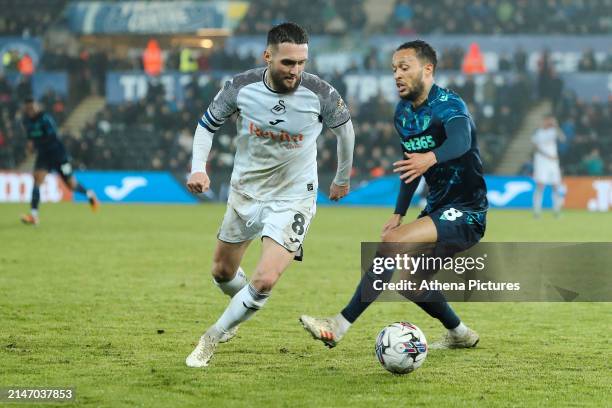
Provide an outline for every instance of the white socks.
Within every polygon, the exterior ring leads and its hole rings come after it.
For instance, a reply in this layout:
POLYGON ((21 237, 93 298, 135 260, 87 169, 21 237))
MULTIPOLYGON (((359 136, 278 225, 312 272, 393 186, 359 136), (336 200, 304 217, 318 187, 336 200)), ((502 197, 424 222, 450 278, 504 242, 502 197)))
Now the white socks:
POLYGON ((450 334, 454 337, 462 337, 467 333, 468 329, 467 325, 466 327, 461 321, 460 323, 456 328, 448 330, 450 334))
POLYGON ((542 210, 543 190, 541 190, 536 187, 536 188, 533 194, 533 205, 534 213, 536 216, 540 216, 542 210))
POLYGON ((333 318, 336 322, 338 326, 339 330, 339 333, 338 333, 340 337, 343 337, 346 332, 348 331, 352 324, 340 313, 333 318))
POLYGON ((259 293, 250 283, 238 291, 232 298, 228 306, 216 323, 205 333, 217 339, 225 332, 227 332, 239 324, 247 320, 257 311, 264 306, 268 299, 270 293, 259 293))
POLYGON ((232 297, 242 289, 248 283, 247 278, 242 268, 239 266, 237 271, 234 277, 230 281, 222 282, 218 282, 213 278, 214 284, 225 294, 232 297))

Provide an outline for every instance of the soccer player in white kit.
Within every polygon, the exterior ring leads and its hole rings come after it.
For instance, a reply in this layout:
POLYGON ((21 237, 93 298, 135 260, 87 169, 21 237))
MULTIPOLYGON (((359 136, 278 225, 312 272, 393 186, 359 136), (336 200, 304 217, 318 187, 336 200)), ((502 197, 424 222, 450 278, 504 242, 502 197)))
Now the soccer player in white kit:
POLYGON ((565 136, 559 127, 554 116, 550 115, 544 118, 542 127, 538 128, 532 138, 532 141, 535 146, 534 161, 534 171, 533 176, 536 183, 536 189, 533 196, 533 207, 535 218, 541 215, 542 207, 543 193, 545 185, 551 185, 553 189, 553 209, 556 216, 559 216, 562 205, 562 199, 561 195, 562 181, 558 154, 557 141, 565 141, 565 136))
POLYGON ((200 120, 194 136, 192 170, 187 185, 190 191, 200 193, 207 190, 210 183, 205 167, 214 132, 233 114, 237 114, 236 154, 226 212, 219 231, 217 245, 213 257, 212 275, 215 283, 231 300, 220 318, 204 332, 196 347, 186 360, 189 367, 206 367, 218 344, 229 340, 234 336, 238 325, 248 319, 266 303, 273 287, 293 259, 300 259, 302 244, 315 211, 317 189, 316 140, 325 124, 337 137, 338 164, 337 172, 330 188, 330 199, 337 200, 348 194, 355 135, 348 110, 337 90, 316 76, 303 71, 308 57, 308 36, 304 29, 293 23, 283 23, 269 30, 264 58, 267 67, 250 70, 232 77, 217 95, 200 120), (261 257, 249 282, 239 263, 252 239, 260 236, 262 240, 261 257))

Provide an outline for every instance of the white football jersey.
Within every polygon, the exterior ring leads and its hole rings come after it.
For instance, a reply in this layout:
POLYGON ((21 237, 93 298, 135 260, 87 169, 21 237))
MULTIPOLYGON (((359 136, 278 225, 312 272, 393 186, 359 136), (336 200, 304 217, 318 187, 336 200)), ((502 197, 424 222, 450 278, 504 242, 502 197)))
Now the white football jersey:
POLYGON ((266 68, 257 68, 234 76, 217 95, 199 122, 203 126, 213 133, 234 113, 238 113, 237 124, 236 154, 231 180, 231 187, 235 191, 259 200, 291 200, 315 195, 318 187, 316 158, 317 150, 316 140, 321 132, 324 124, 332 129, 350 121, 350 114, 340 95, 331 85, 314 75, 304 72, 301 77, 300 84, 294 92, 284 94, 276 92, 268 87, 264 80, 266 68))
MULTIPOLYGON (((556 158, 558 154, 557 151, 557 129, 553 128, 539 128, 535 133, 532 138, 533 143, 537 146, 538 150, 543 152, 547 155, 556 158)), ((536 151, 536 157, 539 156, 536 151)), ((547 159, 550 157, 546 157, 547 159)))

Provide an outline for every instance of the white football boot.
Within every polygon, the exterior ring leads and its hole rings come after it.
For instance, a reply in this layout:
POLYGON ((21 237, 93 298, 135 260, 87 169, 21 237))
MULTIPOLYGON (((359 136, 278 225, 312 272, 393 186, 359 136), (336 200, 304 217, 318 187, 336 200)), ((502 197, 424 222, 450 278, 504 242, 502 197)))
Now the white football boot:
POLYGON ((340 332, 337 322, 334 318, 316 318, 306 315, 302 315, 299 320, 306 331, 310 333, 314 339, 321 340, 327 347, 332 348, 336 346, 343 336, 339 334, 340 332))
POLYGON ((198 344, 192 352, 186 359, 186 366, 197 368, 206 367, 213 356, 213 355, 218 343, 214 338, 208 335, 204 334, 200 339, 198 344))
POLYGON ((429 349, 448 349, 469 348, 476 347, 479 341, 479 335, 473 330, 468 327, 465 334, 461 336, 457 336, 452 334, 448 332, 439 340, 429 345, 429 349))

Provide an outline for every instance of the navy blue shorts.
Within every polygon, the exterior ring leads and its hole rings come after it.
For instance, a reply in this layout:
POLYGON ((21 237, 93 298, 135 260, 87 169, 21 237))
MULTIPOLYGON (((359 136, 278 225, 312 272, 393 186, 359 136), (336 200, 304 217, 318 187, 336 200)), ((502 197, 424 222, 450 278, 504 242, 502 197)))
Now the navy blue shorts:
POLYGON ((437 242, 441 253, 449 254, 453 254, 467 250, 476 244, 483 238, 486 227, 486 211, 472 211, 468 209, 457 209, 452 206, 446 206, 427 214, 422 212, 419 218, 429 216, 436 226, 438 238, 437 242))
POLYGON ((73 172, 68 155, 63 145, 57 144, 43 150, 39 150, 34 167, 35 170, 45 170, 51 172, 56 172, 63 177, 62 178, 67 179, 71 177, 73 172))

